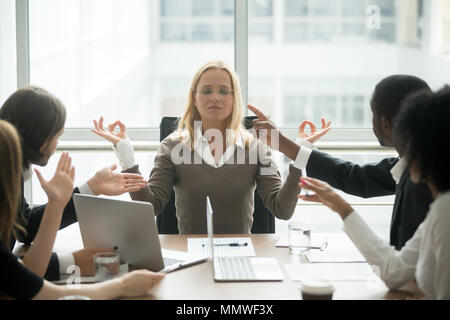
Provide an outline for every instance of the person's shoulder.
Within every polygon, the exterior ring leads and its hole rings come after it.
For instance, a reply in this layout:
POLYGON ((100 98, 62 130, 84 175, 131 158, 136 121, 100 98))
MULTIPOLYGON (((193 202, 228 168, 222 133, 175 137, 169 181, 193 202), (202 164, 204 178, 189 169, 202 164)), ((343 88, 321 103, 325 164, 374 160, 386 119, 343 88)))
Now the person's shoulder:
POLYGON ((450 206, 450 190, 444 193, 439 195, 434 202, 431 203, 429 212, 427 217, 431 220, 430 222, 436 230, 441 230, 447 234, 450 227, 450 213, 448 209, 450 206))
POLYGON ((166 149, 171 150, 177 145, 181 142, 186 140, 187 136, 186 137, 186 132, 183 130, 176 130, 170 134, 165 138, 161 141, 160 146, 161 149, 168 150, 166 149))

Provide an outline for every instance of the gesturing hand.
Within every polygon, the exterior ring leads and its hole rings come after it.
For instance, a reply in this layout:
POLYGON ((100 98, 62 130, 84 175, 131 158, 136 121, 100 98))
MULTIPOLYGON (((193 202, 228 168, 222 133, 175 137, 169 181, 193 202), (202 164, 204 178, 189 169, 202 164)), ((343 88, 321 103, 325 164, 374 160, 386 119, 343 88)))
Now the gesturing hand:
POLYGON ((306 140, 312 143, 316 142, 318 140, 329 131, 331 130, 331 121, 326 122, 326 121, 323 117, 321 120, 322 126, 320 130, 316 133, 316 127, 314 123, 310 121, 306 120, 302 122, 298 129, 298 137, 306 140), (305 134, 305 129, 308 124, 310 127, 310 134, 305 134))
POLYGON ((165 275, 161 273, 155 273, 148 270, 135 270, 119 278, 121 282, 123 290, 123 297, 132 297, 145 295, 149 293, 149 291, 165 277, 165 275))
POLYGON ((116 121, 112 124, 108 125, 108 131, 105 130, 103 126, 103 117, 100 117, 99 121, 93 120, 94 125, 95 129, 90 130, 96 134, 104 138, 109 141, 115 145, 122 140, 126 139, 128 136, 127 137, 126 126, 122 122, 118 120, 116 121), (116 126, 119 126, 120 130, 117 134, 114 130, 116 126))
POLYGON ((117 168, 117 164, 112 165, 112 166, 104 168, 96 172, 93 178, 92 178, 87 182, 89 186, 95 195, 101 194, 111 196, 120 195, 127 192, 135 192, 146 186, 147 184, 146 180, 142 176, 138 174, 128 173, 120 173, 112 172, 117 168))
POLYGON ((336 193, 333 190, 327 183, 319 180, 307 177, 301 177, 299 187, 315 192, 315 194, 301 195, 297 197, 305 201, 318 202, 324 204, 332 210, 340 214, 343 220, 353 211, 353 209, 348 202, 347 202, 341 197, 336 193))
POLYGON ((277 128, 275 123, 267 116, 257 108, 249 104, 248 109, 252 111, 258 118, 252 121, 253 128, 256 132, 259 139, 262 140, 269 145, 269 146, 278 150, 279 148, 279 141, 273 141, 273 138, 272 134, 277 134, 278 138, 280 133, 277 128))
POLYGON ((48 197, 49 202, 54 202, 54 203, 64 207, 68 202, 72 196, 75 172, 75 168, 71 164, 71 159, 67 152, 63 152, 58 163, 55 173, 53 177, 50 181, 46 181, 42 176, 39 170, 34 169, 41 185, 48 197))

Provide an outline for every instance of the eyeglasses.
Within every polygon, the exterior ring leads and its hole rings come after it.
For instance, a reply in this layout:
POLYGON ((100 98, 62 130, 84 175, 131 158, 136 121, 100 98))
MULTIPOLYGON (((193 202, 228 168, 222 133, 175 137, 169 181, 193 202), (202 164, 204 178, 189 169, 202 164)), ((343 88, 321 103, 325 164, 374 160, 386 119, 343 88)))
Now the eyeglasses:
POLYGON ((233 92, 233 90, 228 88, 224 87, 218 89, 214 89, 206 87, 207 88, 203 88, 200 90, 194 91, 197 92, 203 96, 210 96, 215 92, 216 92, 221 96, 225 97, 230 96, 233 92))

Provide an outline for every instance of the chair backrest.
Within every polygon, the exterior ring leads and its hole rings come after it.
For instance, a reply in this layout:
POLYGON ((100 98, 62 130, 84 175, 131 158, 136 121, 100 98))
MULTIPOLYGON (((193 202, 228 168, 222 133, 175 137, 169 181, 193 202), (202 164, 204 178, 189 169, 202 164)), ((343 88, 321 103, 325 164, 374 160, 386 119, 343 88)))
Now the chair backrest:
MULTIPOLYGON (((255 188, 254 201, 253 224, 250 232, 254 234, 259 233, 275 233, 275 219, 272 213, 265 207, 261 198, 255 188)), ((175 192, 172 190, 171 198, 165 207, 157 217, 157 223, 159 234, 179 234, 178 225, 178 221, 176 216, 175 201, 175 192)), ((163 117, 160 126, 160 141, 163 140, 176 129, 178 122, 180 118, 176 117, 163 117)), ((244 127, 249 130, 252 126, 252 120, 257 118, 253 116, 251 117, 245 117, 244 127)))

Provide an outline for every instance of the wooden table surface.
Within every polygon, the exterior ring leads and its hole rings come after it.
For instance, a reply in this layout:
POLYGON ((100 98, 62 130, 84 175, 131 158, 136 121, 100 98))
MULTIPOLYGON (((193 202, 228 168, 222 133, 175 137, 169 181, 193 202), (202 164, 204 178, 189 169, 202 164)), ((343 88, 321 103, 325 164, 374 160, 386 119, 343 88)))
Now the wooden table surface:
MULTIPOLYGON (((308 263, 302 255, 291 255, 288 248, 278 248, 274 246, 280 237, 272 234, 266 235, 251 235, 257 257, 275 257, 279 263, 281 269, 285 276, 284 280, 280 282, 217 282, 213 281, 212 265, 210 261, 175 271, 166 275, 165 279, 152 291, 152 295, 139 298, 147 299, 195 300, 199 299, 208 300, 232 300, 236 299, 267 300, 299 300, 300 296, 298 288, 299 282, 292 282, 282 264, 295 263, 308 263)), ((363 299, 410 299, 421 293, 413 282, 398 291, 391 291, 381 282, 377 282, 377 285, 369 285, 364 281, 334 281, 335 290, 333 298, 337 300, 346 299, 358 300, 363 299)), ((198 237, 206 237, 206 235, 160 235, 161 248, 174 250, 187 251, 187 238, 198 237)), ((247 237, 250 235, 220 235, 224 237, 247 237)))

